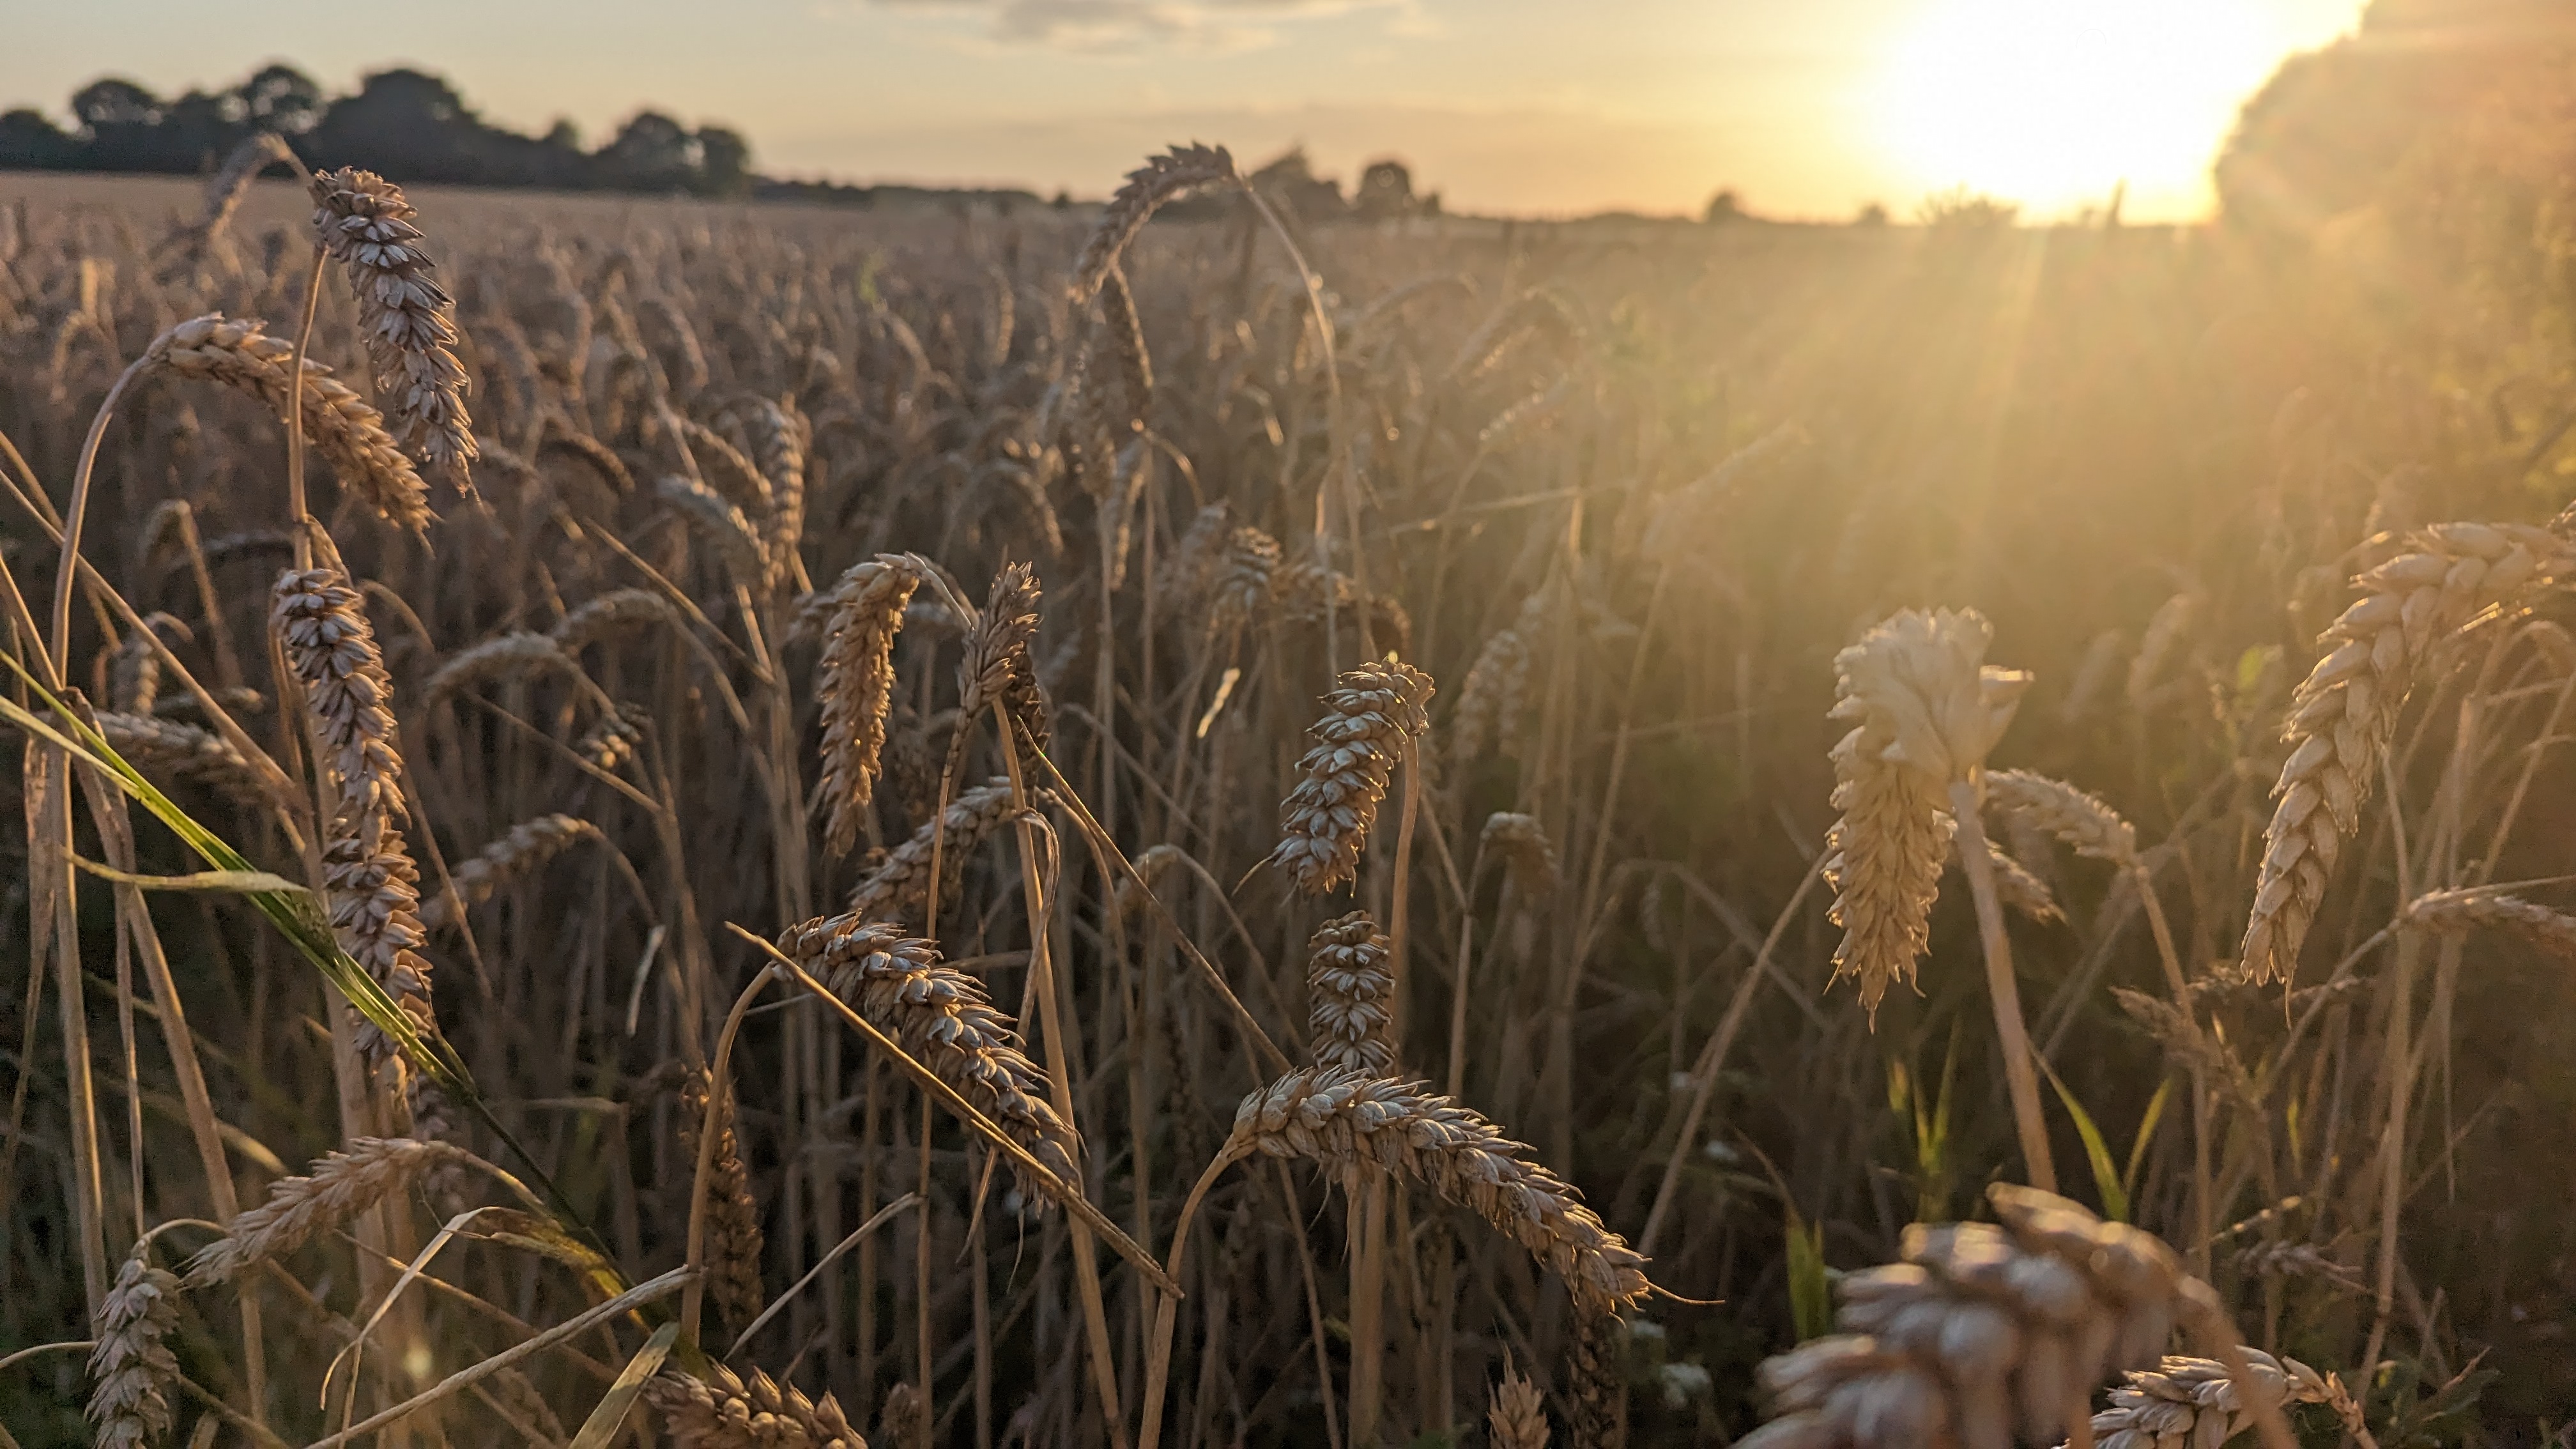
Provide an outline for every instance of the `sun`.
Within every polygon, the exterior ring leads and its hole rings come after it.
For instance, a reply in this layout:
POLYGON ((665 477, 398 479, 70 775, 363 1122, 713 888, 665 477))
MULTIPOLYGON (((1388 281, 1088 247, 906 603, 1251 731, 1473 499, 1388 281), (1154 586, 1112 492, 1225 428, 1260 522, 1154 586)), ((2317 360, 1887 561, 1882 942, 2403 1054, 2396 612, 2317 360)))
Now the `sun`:
POLYGON ((2163 217, 2195 216, 2208 206, 2208 169, 2240 106, 2298 40, 2285 34, 2276 0, 1929 0, 1898 30, 1873 94, 1878 142, 1905 176, 1929 190, 1960 185, 2008 198, 2044 215, 2103 200, 2125 185, 2130 212, 2163 217))

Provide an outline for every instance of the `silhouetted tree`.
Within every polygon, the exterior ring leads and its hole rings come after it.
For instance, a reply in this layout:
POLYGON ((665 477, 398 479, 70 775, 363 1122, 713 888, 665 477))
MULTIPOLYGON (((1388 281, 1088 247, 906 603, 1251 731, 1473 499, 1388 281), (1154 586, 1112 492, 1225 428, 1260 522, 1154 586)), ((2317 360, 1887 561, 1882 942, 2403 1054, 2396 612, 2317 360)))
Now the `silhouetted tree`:
POLYGON ((293 137, 309 131, 321 117, 325 102, 320 85, 305 73, 283 63, 272 63, 254 74, 237 90, 251 127, 293 137))
POLYGON ((748 195, 752 186, 751 154, 748 142, 735 131, 721 127, 701 127, 696 135, 700 173, 699 190, 706 195, 732 198, 748 195))
POLYGON ((699 139, 670 117, 648 110, 635 115, 597 155, 606 183, 620 189, 654 191, 689 189, 698 175, 701 152, 699 139))
POLYGON ((0 167, 15 169, 59 169, 75 164, 81 143, 36 110, 21 108, 0 114, 0 167))
POLYGON ((1746 215, 1738 192, 1731 188, 1718 191, 1705 206, 1702 220, 1706 225, 1718 225, 1742 220, 1746 215))
POLYGON ((1397 219, 1415 215, 1421 209, 1414 195, 1409 169, 1399 160, 1383 159, 1371 163, 1364 170, 1351 206, 1358 216, 1371 220, 1397 219))

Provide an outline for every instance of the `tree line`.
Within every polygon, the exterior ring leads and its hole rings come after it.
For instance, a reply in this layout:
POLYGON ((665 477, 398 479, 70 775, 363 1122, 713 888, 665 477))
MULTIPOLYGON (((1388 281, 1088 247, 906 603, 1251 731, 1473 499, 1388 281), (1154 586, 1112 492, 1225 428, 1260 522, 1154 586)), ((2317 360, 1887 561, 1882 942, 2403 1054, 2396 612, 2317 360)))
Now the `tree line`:
POLYGON ((659 111, 641 110, 604 144, 587 150, 570 121, 560 121, 539 137, 487 123, 443 78, 403 67, 367 75, 353 93, 330 97, 314 79, 288 64, 270 64, 232 88, 163 98, 131 80, 109 77, 93 81, 70 97, 71 129, 30 107, 0 112, 0 170, 63 170, 194 175, 211 169, 236 146, 260 131, 275 132, 312 167, 362 165, 398 181, 736 197, 752 194, 755 184, 749 145, 738 132, 719 126, 689 127, 659 111))

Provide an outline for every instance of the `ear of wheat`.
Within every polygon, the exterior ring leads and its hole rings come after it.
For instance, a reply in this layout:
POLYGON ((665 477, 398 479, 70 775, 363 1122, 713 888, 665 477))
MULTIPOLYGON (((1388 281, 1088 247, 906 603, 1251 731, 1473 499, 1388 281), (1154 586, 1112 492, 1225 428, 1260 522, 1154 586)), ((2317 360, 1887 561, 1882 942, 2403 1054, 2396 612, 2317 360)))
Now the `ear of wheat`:
POLYGON ((2522 936, 2564 960, 2576 960, 2576 918, 2513 895, 2491 890, 2465 888, 2431 892, 2410 902, 2400 914, 2405 925, 2437 932, 2460 933, 2476 927, 2503 929, 2522 936))
POLYGON ((557 645, 568 654, 630 631, 650 627, 678 627, 678 613, 661 593, 646 588, 628 588, 609 591, 590 599, 570 610, 551 632, 557 645))
POLYGON ((433 278, 413 209, 399 187, 371 172, 352 167, 316 175, 313 182, 314 226, 322 247, 343 265, 358 302, 360 322, 374 366, 376 386, 392 432, 413 455, 464 489, 477 448, 464 399, 468 375, 452 349, 457 345, 452 298, 433 278))
POLYGON ((1269 860, 1308 895, 1319 895, 1355 877, 1357 861, 1404 745, 1428 728, 1427 704, 1434 690, 1430 676, 1401 662, 1364 664, 1341 675, 1338 687, 1323 698, 1329 712, 1307 732, 1317 742, 1300 762, 1301 779, 1282 806, 1282 838, 1269 860))
MULTIPOLYGON (((2195 1449, 2222 1444, 2254 1426, 2254 1415, 2238 1382, 2220 1362, 2204 1358, 2167 1355, 2153 1368, 2128 1371, 2123 1385, 2110 1391, 2110 1408, 2091 1417, 2091 1429, 2098 1449, 2161 1449, 2169 1444, 2195 1449)), ((2278 1359, 2259 1350, 2243 1350, 2254 1376, 2275 1402, 2325 1404, 2331 1396, 2327 1381, 2314 1369, 2295 1359, 2278 1359)))
POLYGON ((455 654, 431 675, 425 691, 433 702, 493 680, 522 677, 544 671, 577 671, 578 667, 552 635, 530 631, 515 631, 484 640, 455 654))
POLYGON ((1048 701, 1038 681, 1031 651, 1039 626, 1040 591, 1034 570, 1024 563, 1009 563, 994 578, 986 604, 969 635, 959 667, 960 713, 970 719, 997 702, 1028 747, 1043 751, 1051 740, 1048 701))
POLYGON ((243 756, 221 737, 208 730, 152 716, 98 710, 93 722, 119 754, 149 775, 171 780, 188 780, 211 787, 239 801, 258 803, 265 797, 258 780, 243 756))
POLYGON ((664 475, 656 481, 656 496, 682 518, 690 528, 706 538, 736 584, 755 591, 763 587, 770 576, 767 553, 755 524, 741 509, 708 485, 682 475, 664 475))
POLYGON ((833 852, 846 855, 856 844, 879 774, 894 683, 893 646, 919 578, 909 565, 890 558, 855 564, 830 591, 830 611, 818 671, 817 691, 822 719, 822 792, 827 811, 827 839, 833 852))
POLYGON ((1529 1379, 1518 1372, 1507 1351, 1503 1376, 1492 1390, 1487 1422, 1491 1449, 1547 1449, 1549 1431, 1541 1393, 1529 1379))
POLYGON ((1530 909, 1555 893, 1559 884, 1559 860, 1542 824, 1535 816, 1511 812, 1496 812, 1488 817, 1481 831, 1480 849, 1504 862, 1507 884, 1523 909, 1530 909))
POLYGON ((2257 983, 2289 979, 2343 843, 2358 830, 2360 809, 2372 792, 2399 715, 2415 682, 2456 634, 2488 609, 2568 573, 2576 564, 2576 549, 2543 528, 2505 524, 2452 523, 2432 526, 2408 538, 2408 550, 2355 580, 2364 595, 2327 629, 2321 642, 2329 648, 2297 690, 2282 736, 2291 747, 2274 790, 2275 803, 2240 956, 2239 973, 2257 983))
POLYGON ((709 1360, 703 1377, 667 1369, 646 1382, 642 1396, 662 1417, 675 1449, 867 1449, 866 1440, 851 1426, 834 1398, 828 1392, 818 1401, 755 1370, 747 1382, 723 1364, 709 1360))
POLYGON ((1349 1183, 1365 1168, 1400 1173, 1426 1183, 1440 1198, 1477 1214, 1564 1280, 1579 1310, 1605 1316, 1643 1296, 1648 1287, 1641 1258, 1555 1175, 1518 1155, 1525 1149, 1477 1113, 1409 1084, 1339 1067, 1319 1066, 1296 1070, 1243 1099, 1222 1157, 1238 1159, 1255 1154, 1312 1161, 1349 1183))
MULTIPOLYGON (((853 890, 849 912, 862 919, 920 921, 927 903, 930 864, 935 839, 951 861, 961 860, 1015 814, 1015 798, 1007 778, 1000 777, 958 793, 938 822, 926 823, 887 854, 886 859, 853 890)), ((956 888, 959 873, 952 865, 944 872, 943 897, 956 888)), ((1046 797, 1041 790, 1033 798, 1046 797)))
MULTIPOLYGON (((304 360, 301 419, 305 435, 346 486, 356 490, 374 511, 397 527, 418 533, 434 518, 426 502, 426 489, 413 464, 387 432, 381 414, 332 376, 329 368, 309 358, 304 360)), ((261 322, 212 314, 178 324, 155 341, 146 356, 151 366, 177 375, 213 381, 257 397, 283 422, 294 405, 293 345, 267 334, 261 322)))
POLYGON ((1131 173, 1110 200, 1075 264, 1071 291, 1076 302, 1088 302, 1099 292, 1109 271, 1117 266, 1130 243, 1160 206, 1187 190, 1205 185, 1240 184, 1231 155, 1224 147, 1193 144, 1171 148, 1131 173))
MULTIPOLYGON (((455 901, 466 911, 482 904, 512 881, 529 876, 578 843, 604 838, 598 827, 585 819, 561 813, 551 813, 515 823, 508 832, 453 869, 451 876, 455 901)), ((433 929, 452 920, 450 897, 441 894, 422 911, 424 924, 433 929)))
MULTIPOLYGON (((725 1321, 737 1329, 747 1328, 765 1305, 760 1263, 763 1245, 758 1208, 736 1137, 732 1094, 720 1099, 715 1135, 711 1191, 708 1198, 709 1291, 725 1321)), ((684 1162, 696 1163, 713 1074, 702 1067, 684 1079, 679 1116, 684 1162)))
MULTIPOLYGON (((1045 1075, 1024 1055, 1009 1018, 990 1004, 980 982, 940 961, 933 943, 906 936, 899 927, 844 915, 810 921, 781 933, 779 948, 971 1101, 1064 1183, 1080 1183, 1081 1140, 1049 1103, 1045 1075)), ((1035 1205, 1047 1200, 1033 1184, 1025 1196, 1035 1205)))
POLYGON ((1367 911, 1357 911, 1327 922, 1315 932, 1309 944, 1308 977, 1311 1048, 1316 1065, 1383 1074, 1393 1066, 1394 1046, 1387 1036, 1393 981, 1388 965, 1389 943, 1367 911))
POLYGON ((433 1169, 472 1162, 468 1153, 445 1142, 412 1138, 358 1138, 311 1164, 307 1175, 284 1178, 272 1184, 265 1202, 236 1216, 227 1234, 194 1255, 184 1281, 192 1288, 228 1282, 260 1262, 286 1254, 406 1190, 433 1169))
POLYGON ((2105 860, 2126 868, 2139 863, 2135 834, 2131 825, 2106 803, 2072 785, 2044 776, 2021 770, 1995 770, 1984 775, 1988 805, 2031 827, 2052 836, 2080 855, 2105 860))
POLYGON ((1889 618, 1836 656, 1837 702, 1830 717, 1856 722, 1831 753, 1838 781, 1831 801, 1842 815, 1829 835, 1825 878, 1838 894, 1832 917, 1846 932, 1834 958, 1836 978, 1854 976, 1864 1008, 1873 1014, 1890 983, 1911 984, 1955 824, 1948 811, 1947 785, 1970 777, 2009 722, 2028 676, 1982 665, 1992 629, 1974 611, 1908 611, 1889 618))
POLYGON ((2215 1293, 2187 1275, 2168 1246, 2140 1230, 2099 1220, 2073 1202, 2033 1189, 1997 1184, 1988 1193, 2003 1223, 1908 1227, 1900 1263, 1844 1275, 1836 1335, 1815 1339, 1762 1365, 1761 1379, 1774 1398, 1776 1419, 1742 1442, 1749 1449, 1953 1443, 2009 1444, 2015 1432, 2050 1443, 2088 1412, 2091 1392, 2116 1370, 2154 1365, 2178 1321, 2221 1322, 2215 1293))
POLYGON ((1483 643, 1465 678, 1451 722, 1452 758, 1460 766, 1474 763, 1490 745, 1508 756, 1517 754, 1532 655, 1527 637, 1517 626, 1497 632, 1483 643))
POLYGON ((137 1242, 97 1311, 88 1368, 95 1385, 85 1411, 101 1449, 142 1449, 165 1436, 173 1423, 169 1397, 181 1373, 174 1354, 165 1341, 177 1324, 178 1278, 151 1263, 149 1239, 137 1242))

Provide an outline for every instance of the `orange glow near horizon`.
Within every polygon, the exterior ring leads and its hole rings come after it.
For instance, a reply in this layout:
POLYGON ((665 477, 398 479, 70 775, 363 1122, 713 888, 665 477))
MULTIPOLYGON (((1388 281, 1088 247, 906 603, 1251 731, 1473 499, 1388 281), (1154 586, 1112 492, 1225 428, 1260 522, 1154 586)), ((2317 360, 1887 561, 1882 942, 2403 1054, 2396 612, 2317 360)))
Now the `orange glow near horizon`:
POLYGON ((2105 202, 2124 185, 2128 212, 2143 219, 2189 219, 2209 211, 2209 170, 2242 105, 2287 54, 2324 37, 2305 33, 2335 15, 2322 4, 2309 16, 2233 0, 1931 0, 1894 34, 1872 99, 1877 141, 1894 164, 1929 191, 1958 185, 2019 202, 2032 214, 2050 216, 2105 202))

